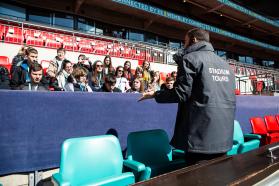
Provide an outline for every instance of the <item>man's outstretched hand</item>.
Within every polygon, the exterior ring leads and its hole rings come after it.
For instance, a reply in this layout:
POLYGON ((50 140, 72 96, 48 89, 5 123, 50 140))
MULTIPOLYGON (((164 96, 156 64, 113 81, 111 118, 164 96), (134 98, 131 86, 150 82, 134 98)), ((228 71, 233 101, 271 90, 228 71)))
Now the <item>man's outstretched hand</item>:
POLYGON ((150 99, 154 98, 155 94, 155 91, 149 91, 151 92, 147 92, 143 93, 141 98, 139 98, 138 102, 148 99, 150 99))

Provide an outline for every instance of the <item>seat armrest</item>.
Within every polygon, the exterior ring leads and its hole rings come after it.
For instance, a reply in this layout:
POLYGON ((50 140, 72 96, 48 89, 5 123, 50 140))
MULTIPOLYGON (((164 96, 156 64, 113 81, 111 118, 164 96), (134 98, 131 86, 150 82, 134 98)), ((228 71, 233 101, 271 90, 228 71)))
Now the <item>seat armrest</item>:
POLYGON ((261 139, 261 135, 255 134, 244 134, 244 138, 247 139, 261 139))
POLYGON ((185 156, 185 151, 178 149, 172 149, 172 153, 174 156, 178 156, 181 157, 185 156))
POLYGON ((123 162, 124 166, 125 166, 134 170, 138 172, 142 172, 141 171, 145 170, 145 165, 142 163, 132 160, 124 160, 123 162))
POLYGON ((70 186, 70 183, 67 181, 62 179, 61 175, 58 173, 56 173, 52 175, 52 182, 54 185, 55 186, 70 186))
POLYGON ((236 140, 233 140, 233 145, 238 145, 240 143, 236 140))

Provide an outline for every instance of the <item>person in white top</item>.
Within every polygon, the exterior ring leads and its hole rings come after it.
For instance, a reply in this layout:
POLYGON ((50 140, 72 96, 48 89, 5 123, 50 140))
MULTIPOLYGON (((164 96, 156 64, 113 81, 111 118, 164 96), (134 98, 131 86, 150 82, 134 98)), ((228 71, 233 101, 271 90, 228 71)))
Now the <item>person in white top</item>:
POLYGON ((62 64, 62 69, 59 73, 57 77, 58 82, 58 86, 64 90, 66 91, 66 88, 65 87, 68 82, 68 77, 72 74, 73 70, 73 68, 72 63, 68 60, 65 59, 62 64))
POLYGON ((51 61, 47 70, 47 76, 48 76, 52 78, 56 77, 61 68, 63 60, 65 59, 66 50, 64 48, 61 48, 57 49, 57 56, 51 61))
POLYGON ((130 89, 129 82, 124 76, 124 70, 123 66, 118 66, 116 69, 115 75, 116 79, 116 82, 115 87, 116 87, 122 91, 120 92, 125 92, 130 89))

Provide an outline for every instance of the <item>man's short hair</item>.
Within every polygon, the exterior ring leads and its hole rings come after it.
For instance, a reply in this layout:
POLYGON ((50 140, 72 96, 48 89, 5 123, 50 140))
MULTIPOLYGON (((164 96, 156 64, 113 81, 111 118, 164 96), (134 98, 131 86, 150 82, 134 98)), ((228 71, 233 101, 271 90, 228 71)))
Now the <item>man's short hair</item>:
POLYGON ((26 50, 26 55, 29 55, 31 53, 38 54, 38 52, 35 48, 31 47, 28 47, 26 50))
POLYGON ((57 53, 61 51, 64 52, 65 55, 66 51, 65 49, 61 47, 62 48, 58 48, 57 51, 57 53))
POLYGON ((81 56, 83 59, 86 59, 86 56, 84 54, 80 54, 78 57, 78 60, 81 56))
POLYGON ((205 30, 197 28, 196 28, 189 30, 187 33, 188 37, 191 39, 195 38, 200 41, 203 41, 210 42, 209 32, 205 30))
POLYGON ((110 85, 114 85, 116 82, 116 78, 114 76, 110 75, 108 76, 106 76, 105 79, 105 83, 108 83, 110 85))
POLYGON ((43 70, 43 69, 41 65, 39 63, 35 62, 36 63, 32 63, 30 66, 30 74, 32 71, 35 72, 39 71, 43 70))
POLYGON ((166 82, 175 81, 173 77, 167 77, 166 80, 166 82))

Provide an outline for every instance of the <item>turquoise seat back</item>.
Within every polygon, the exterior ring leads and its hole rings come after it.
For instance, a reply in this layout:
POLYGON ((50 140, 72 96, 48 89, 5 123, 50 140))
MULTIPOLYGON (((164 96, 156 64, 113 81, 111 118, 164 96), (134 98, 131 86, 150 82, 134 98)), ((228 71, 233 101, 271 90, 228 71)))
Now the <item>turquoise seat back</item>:
POLYGON ((260 137, 259 135, 251 134, 245 134, 244 136, 240 125, 238 121, 236 120, 234 120, 234 131, 233 140, 234 144, 231 150, 227 152, 227 155, 232 155, 244 153, 250 151, 259 147, 260 141, 260 137))
POLYGON ((133 132, 128 135, 127 146, 127 153, 128 159, 132 159, 138 161, 147 165, 151 165, 164 163, 168 162, 172 160, 172 150, 170 144, 169 146, 169 141, 168 136, 165 131, 160 129, 156 129, 156 130, 133 132))
POLYGON ((244 138, 242 130, 240 125, 238 121, 236 120, 234 120, 234 129, 233 140, 238 142, 239 144, 243 144, 244 142, 244 138))
POLYGON ((109 135, 105 135, 101 136, 85 137, 68 139, 63 143, 62 148, 60 167, 60 174, 63 180, 67 180, 72 185, 78 185, 87 181, 94 180, 99 180, 108 177, 122 174, 123 163, 123 159, 120 145, 118 140, 115 136, 109 135))

